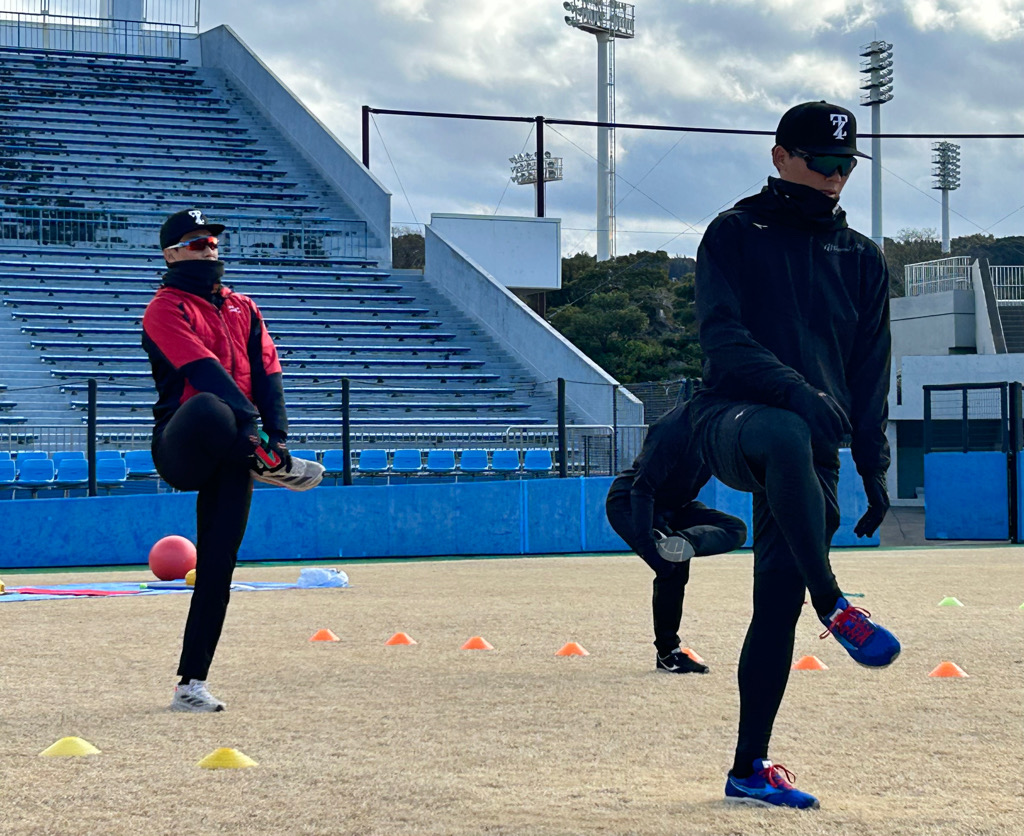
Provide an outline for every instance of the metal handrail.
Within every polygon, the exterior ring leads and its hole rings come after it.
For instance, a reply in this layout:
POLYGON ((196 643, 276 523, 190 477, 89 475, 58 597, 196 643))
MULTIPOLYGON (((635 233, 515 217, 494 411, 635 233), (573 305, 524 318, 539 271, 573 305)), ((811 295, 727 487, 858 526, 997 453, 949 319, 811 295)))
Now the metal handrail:
POLYGON ((905 293, 907 297, 954 290, 970 290, 973 286, 971 272, 972 257, 958 256, 932 261, 905 265, 905 293))
POLYGON ((5 11, 0 11, 0 46, 18 49, 72 52, 83 54, 103 54, 159 58, 181 59, 182 25, 171 23, 157 23, 96 17, 5 11))
MULTIPOLYGON (((29 242, 41 247, 58 245, 84 249, 117 250, 155 250, 157 230, 166 216, 165 212, 149 210, 114 211, 100 207, 93 209, 25 205, 0 207, 0 246, 8 239, 22 244, 29 242)), ((221 253, 233 256, 314 259, 366 259, 368 246, 367 225, 365 221, 300 216, 273 216, 234 213, 228 216, 212 218, 227 227, 222 236, 221 253)))

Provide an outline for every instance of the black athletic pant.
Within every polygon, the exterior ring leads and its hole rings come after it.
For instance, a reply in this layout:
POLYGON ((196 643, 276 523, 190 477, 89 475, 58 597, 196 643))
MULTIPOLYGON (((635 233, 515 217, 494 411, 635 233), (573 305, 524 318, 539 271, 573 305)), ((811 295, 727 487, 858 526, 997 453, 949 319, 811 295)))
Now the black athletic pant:
MULTIPOLYGON (((690 562, 676 563, 667 561, 658 556, 647 556, 634 535, 629 492, 613 492, 609 494, 606 504, 607 517, 614 530, 654 571, 652 602, 653 622, 657 652, 664 657, 680 646, 679 628, 681 621, 685 589, 689 576, 690 562)), ((726 553, 741 546, 746 537, 746 528, 741 520, 695 501, 677 509, 655 508, 654 527, 662 531, 670 530, 683 535, 690 541, 697 556, 726 553)))
POLYGON ((819 616, 828 614, 841 594, 829 562, 829 545, 840 521, 836 489, 838 481, 838 451, 813 450, 808 425, 794 412, 757 405, 738 405, 708 423, 702 438, 705 458, 715 475, 730 487, 753 493, 754 551, 753 615, 739 660, 740 722, 733 772, 740 777, 750 774, 752 760, 767 757, 772 728, 787 685, 792 659, 796 624, 802 611, 805 587, 819 616))
POLYGON ((178 672, 183 679, 206 680, 221 633, 229 600, 231 579, 247 523, 252 492, 249 453, 238 445, 239 428, 233 411, 223 400, 209 393, 200 393, 191 398, 177 410, 161 432, 154 435, 153 457, 160 476, 177 490, 197 492, 197 556, 196 581, 189 608, 178 672))

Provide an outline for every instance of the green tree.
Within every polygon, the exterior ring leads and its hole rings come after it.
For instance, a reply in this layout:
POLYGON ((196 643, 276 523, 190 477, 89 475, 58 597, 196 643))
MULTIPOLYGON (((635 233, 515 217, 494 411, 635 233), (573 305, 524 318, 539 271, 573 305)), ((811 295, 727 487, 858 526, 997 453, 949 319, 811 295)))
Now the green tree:
POLYGON ((408 227, 394 227, 392 231, 392 265, 394 269, 423 269, 425 262, 425 244, 423 235, 408 227))
POLYGON ((942 258, 941 243, 936 236, 936 230, 932 228, 919 229, 915 228, 904 228, 897 232, 895 239, 885 238, 884 254, 890 273, 890 296, 903 296, 905 291, 905 269, 906 265, 942 258))
POLYGON ((592 359, 624 383, 700 375, 701 355, 696 342, 693 309, 693 259, 671 258, 664 251, 635 253, 599 263, 591 255, 579 254, 563 260, 562 289, 548 294, 550 323, 592 359))

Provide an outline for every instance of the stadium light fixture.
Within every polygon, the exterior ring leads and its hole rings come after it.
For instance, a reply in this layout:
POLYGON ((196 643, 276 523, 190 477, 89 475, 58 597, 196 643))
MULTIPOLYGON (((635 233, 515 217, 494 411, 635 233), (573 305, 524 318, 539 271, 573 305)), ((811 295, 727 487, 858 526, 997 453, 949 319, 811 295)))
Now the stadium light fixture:
MULTIPOLYGON (((535 185, 537 181, 537 169, 536 152, 531 153, 521 153, 509 158, 512 168, 512 180, 518 185, 535 185)), ((543 182, 559 181, 563 179, 563 157, 553 157, 550 152, 545 152, 543 163, 543 182)))
POLYGON ((884 237, 882 229, 882 186, 881 177, 882 171, 880 134, 881 129, 880 106, 893 98, 893 59, 892 44, 884 41, 875 40, 862 47, 860 54, 863 60, 859 71, 867 76, 860 88, 863 92, 860 104, 871 108, 872 158, 872 238, 880 248, 884 247, 884 237))
POLYGON ((933 169, 932 174, 935 179, 934 189, 941 190, 942 194, 942 252, 948 254, 950 250, 949 211, 949 192, 960 188, 960 145, 948 142, 933 143, 933 169))

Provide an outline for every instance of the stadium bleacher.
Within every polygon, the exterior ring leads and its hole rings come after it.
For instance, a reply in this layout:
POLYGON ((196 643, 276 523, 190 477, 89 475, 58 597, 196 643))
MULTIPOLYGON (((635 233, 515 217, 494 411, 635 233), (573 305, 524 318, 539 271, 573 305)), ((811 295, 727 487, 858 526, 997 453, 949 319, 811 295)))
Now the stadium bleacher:
MULTIPOLYGON (((91 376, 99 381, 98 425, 144 433, 151 424, 154 395, 147 360, 139 342, 142 314, 165 266, 156 245, 158 226, 168 213, 196 204, 228 225, 222 237, 227 284, 258 302, 281 354, 291 426, 301 432, 340 428, 341 377, 350 378, 352 425, 493 428, 496 440, 504 427, 554 424, 555 399, 451 300, 411 271, 393 272, 373 257, 388 247, 368 232, 365 220, 220 72, 175 60, 20 50, 0 47, 0 111, 5 123, 5 154, 0 160, 0 296, 6 316, 0 316, 0 347, 6 359, 0 398, 0 426, 81 426, 85 420, 85 382, 91 376)), ((445 465, 419 464, 436 475, 458 471, 445 465)), ((361 459, 352 472, 368 472, 361 459)))

